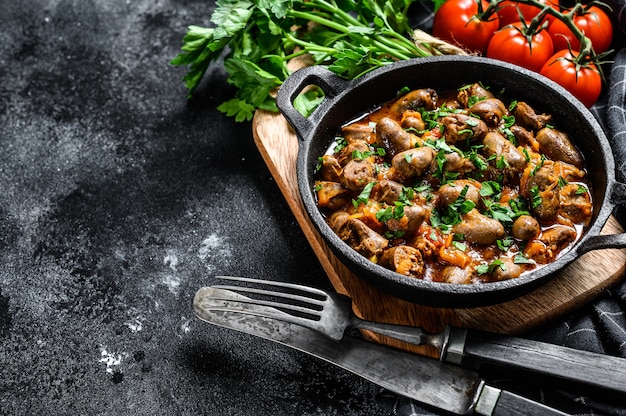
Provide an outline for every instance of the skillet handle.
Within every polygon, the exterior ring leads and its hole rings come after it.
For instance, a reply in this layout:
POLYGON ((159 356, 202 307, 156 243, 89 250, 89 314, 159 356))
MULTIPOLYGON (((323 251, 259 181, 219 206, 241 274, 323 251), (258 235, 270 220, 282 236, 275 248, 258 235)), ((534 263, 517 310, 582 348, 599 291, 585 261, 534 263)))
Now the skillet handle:
POLYGON ((593 250, 614 248, 618 249, 622 248, 626 248, 626 233, 619 234, 597 235, 590 238, 580 245, 576 251, 579 256, 593 250))
POLYGON ((322 66, 308 66, 296 71, 285 80, 278 91, 276 99, 276 103, 281 112, 295 131, 297 136, 300 140, 304 140, 308 133, 323 119, 327 109, 331 106, 337 95, 348 88, 349 81, 338 76, 322 66), (324 99, 321 103, 308 118, 304 116, 294 107, 293 102, 305 87, 313 85, 318 86, 324 93, 324 99))

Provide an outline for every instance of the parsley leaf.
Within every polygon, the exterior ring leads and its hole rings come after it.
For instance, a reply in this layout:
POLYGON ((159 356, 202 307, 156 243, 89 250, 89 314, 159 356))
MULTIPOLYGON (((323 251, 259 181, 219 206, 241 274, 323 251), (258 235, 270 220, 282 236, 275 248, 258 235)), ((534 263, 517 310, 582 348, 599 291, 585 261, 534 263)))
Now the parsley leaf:
POLYGON ((536 208, 541 205, 543 201, 542 200, 538 186, 534 186, 529 189, 529 190, 531 197, 531 206, 532 208, 536 208))
POLYGON ((255 107, 249 104, 244 101, 237 98, 234 98, 221 104, 217 108, 218 110, 224 113, 228 116, 234 116, 236 121, 239 122, 246 120, 248 121, 252 119, 255 111, 255 107))
POLYGON ((493 274, 494 271, 499 267, 501 270, 506 271, 506 267, 503 262, 502 260, 498 259, 488 264, 481 264, 476 268, 476 272, 480 275, 485 274, 493 274))
POLYGON ((367 204, 371 192, 376 183, 374 182, 369 182, 363 189, 359 195, 358 195, 356 200, 352 200, 353 205, 357 208, 359 204, 364 203, 362 204, 367 204))
MULTIPOLYGON (((324 65, 340 76, 351 79, 394 61, 441 54, 440 45, 431 42, 415 43, 412 39, 413 30, 408 18, 409 7, 418 0, 332 0, 217 0, 209 20, 212 27, 189 26, 178 55, 170 61, 171 65, 188 67, 183 79, 190 99, 210 65, 217 62, 222 58, 229 76, 228 81, 237 88, 235 95, 238 100, 219 106, 220 110, 240 121, 249 120, 254 109, 277 111, 273 91, 292 73, 287 62, 304 55, 312 57, 314 65, 324 65)), ((318 97, 305 96, 299 109, 308 113, 318 102, 318 97)))
POLYGON ((523 254, 523 253, 520 252, 515 255, 513 261, 516 264, 533 264, 534 262, 523 254))

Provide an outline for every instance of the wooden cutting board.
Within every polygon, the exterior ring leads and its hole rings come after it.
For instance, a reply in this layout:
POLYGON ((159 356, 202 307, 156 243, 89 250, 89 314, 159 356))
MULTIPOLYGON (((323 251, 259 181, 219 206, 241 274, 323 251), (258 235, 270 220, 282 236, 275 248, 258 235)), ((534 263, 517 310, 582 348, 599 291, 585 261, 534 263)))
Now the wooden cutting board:
MULTIPOLYGON (((626 249, 608 249, 589 252, 563 270, 545 285, 522 297, 508 302, 485 307, 456 309, 438 308, 413 303, 393 297, 374 288, 354 275, 334 256, 310 221, 299 196, 296 175, 296 163, 299 141, 282 115, 259 110, 255 114, 252 125, 254 140, 263 158, 306 237, 337 292, 350 296, 353 300, 355 313, 363 318, 379 321, 418 326, 430 331, 440 331, 448 324, 463 327, 474 328, 501 333, 518 334, 560 316, 589 301, 601 292, 621 279, 626 268, 626 249)), ((425 355, 436 356, 436 352, 430 347, 415 347, 366 331, 365 336, 377 342, 425 355)), ((607 235, 624 232, 615 218, 611 217, 602 231, 607 235)))

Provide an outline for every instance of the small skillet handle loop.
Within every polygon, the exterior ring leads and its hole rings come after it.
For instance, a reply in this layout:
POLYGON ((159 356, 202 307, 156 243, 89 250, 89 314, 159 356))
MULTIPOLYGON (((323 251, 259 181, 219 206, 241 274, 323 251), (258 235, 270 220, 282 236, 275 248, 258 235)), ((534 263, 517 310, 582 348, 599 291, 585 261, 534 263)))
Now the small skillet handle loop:
POLYGON ((626 233, 621 233, 619 234, 598 235, 591 237, 578 247, 577 252, 578 256, 594 250, 603 249, 618 248, 616 249, 626 248, 626 233))
POLYGON ((281 86, 277 94, 276 101, 278 107, 291 126, 293 127, 299 139, 303 140, 306 136, 323 118, 325 113, 325 109, 330 107, 334 101, 335 97, 342 91, 346 90, 350 81, 341 78, 325 68, 321 66, 309 66, 296 71, 287 78, 281 86), (322 89, 324 95, 324 99, 318 107, 308 118, 304 116, 294 107, 293 102, 297 96, 302 92, 304 88, 311 85, 315 85, 322 89))

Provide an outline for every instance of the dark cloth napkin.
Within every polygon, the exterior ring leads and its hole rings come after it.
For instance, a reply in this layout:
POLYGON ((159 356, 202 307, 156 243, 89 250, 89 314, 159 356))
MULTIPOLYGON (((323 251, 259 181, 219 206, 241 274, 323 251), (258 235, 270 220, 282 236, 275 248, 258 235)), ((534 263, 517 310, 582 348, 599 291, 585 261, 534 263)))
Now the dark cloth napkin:
MULTIPOLYGON (((543 327, 524 337, 577 349, 626 358, 626 279, 607 290, 592 302, 578 309, 547 327, 543 327)), ((626 35, 626 0, 612 0, 607 3, 611 6, 615 25, 613 48, 616 54, 609 57, 613 62, 605 71, 608 84, 600 100, 590 110, 604 128, 614 152, 617 178, 622 182, 626 180, 626 108, 626 35)), ((585 391, 574 391, 544 384, 544 380, 536 380, 520 382, 514 378, 485 378, 492 385, 518 393, 571 414, 580 415, 613 415, 626 416, 625 398, 617 398, 585 391)), ((428 409, 409 399, 403 398, 383 389, 375 389, 375 397, 380 406, 399 416, 429 416, 442 414, 436 410, 428 409)), ((432 11, 426 3, 420 3, 423 10, 416 10, 415 25, 424 30, 430 30, 432 11)), ((615 213, 621 224, 626 225, 626 210, 620 206, 615 213)))

